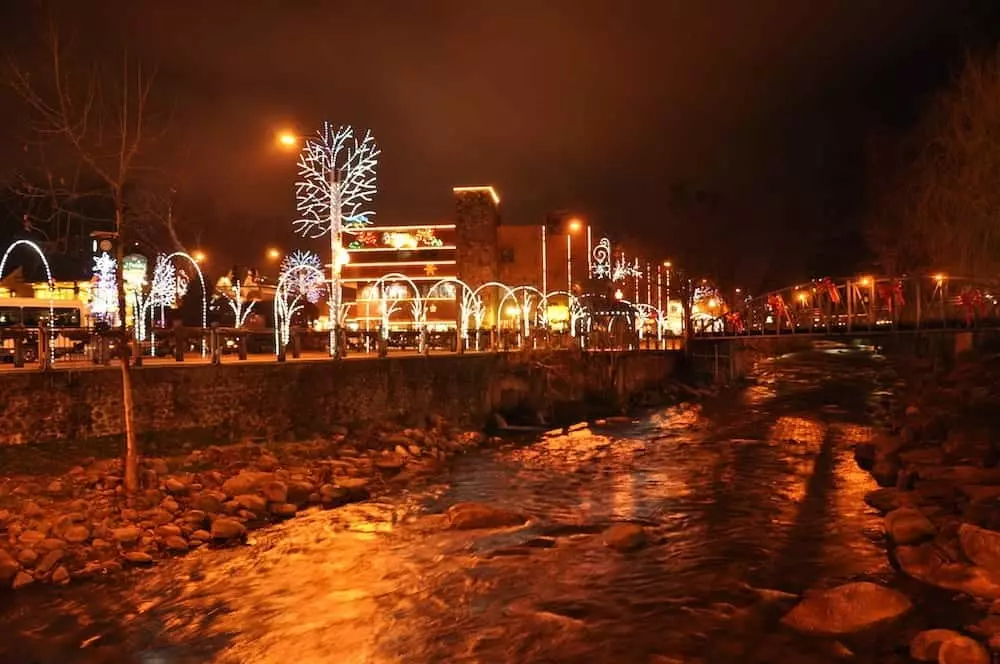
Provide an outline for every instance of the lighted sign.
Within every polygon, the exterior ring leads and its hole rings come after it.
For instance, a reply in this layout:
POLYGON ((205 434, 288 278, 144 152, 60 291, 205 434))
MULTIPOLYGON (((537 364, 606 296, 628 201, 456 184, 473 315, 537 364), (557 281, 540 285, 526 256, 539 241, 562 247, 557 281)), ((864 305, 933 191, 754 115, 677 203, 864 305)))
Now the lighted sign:
POLYGON ((146 277, 148 264, 147 258, 140 254, 129 254, 123 258, 122 267, 122 275, 126 283, 131 286, 138 286, 142 284, 146 277))

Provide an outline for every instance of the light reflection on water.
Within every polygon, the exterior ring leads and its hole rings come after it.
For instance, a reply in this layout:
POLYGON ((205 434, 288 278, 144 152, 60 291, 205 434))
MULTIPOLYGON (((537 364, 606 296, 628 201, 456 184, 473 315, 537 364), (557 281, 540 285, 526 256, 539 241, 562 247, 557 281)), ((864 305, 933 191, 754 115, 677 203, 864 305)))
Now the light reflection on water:
POLYGON ((645 662, 668 656, 695 662, 826 661, 813 644, 782 635, 745 584, 799 592, 807 587, 889 574, 884 550, 862 534, 879 520, 865 509, 862 497, 874 484, 853 462, 850 446, 870 435, 865 408, 874 373, 862 357, 824 355, 766 364, 759 384, 701 407, 663 409, 628 426, 585 430, 463 457, 444 475, 373 502, 304 516, 253 535, 251 548, 199 552, 116 582, 17 595, 1 616, 23 638, 0 646, 0 661, 80 661, 306 663, 317 662, 645 662), (531 518, 527 528, 459 533, 444 529, 441 512, 454 502, 475 500, 520 510, 531 518), (646 524, 653 544, 630 555, 609 551, 595 534, 615 520, 635 520, 646 524))

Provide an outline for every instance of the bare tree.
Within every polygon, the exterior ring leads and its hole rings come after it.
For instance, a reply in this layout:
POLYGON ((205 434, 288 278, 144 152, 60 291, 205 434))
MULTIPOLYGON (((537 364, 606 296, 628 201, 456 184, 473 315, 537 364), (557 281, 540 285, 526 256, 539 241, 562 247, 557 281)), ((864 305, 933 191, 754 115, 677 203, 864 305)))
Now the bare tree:
POLYGON ((1000 49, 990 53, 969 57, 951 86, 940 93, 908 140, 915 144, 913 157, 904 153, 900 171, 873 204, 868 231, 870 243, 887 261, 894 260, 901 269, 923 268, 980 277, 995 276, 1000 270, 1000 166, 1000 62, 1000 49))
MULTIPOLYGON (((13 61, 8 66, 9 82, 33 114, 32 132, 47 150, 64 150, 68 161, 76 161, 81 175, 99 185, 100 193, 109 205, 117 238, 117 260, 121 266, 126 240, 132 229, 129 224, 128 201, 129 192, 140 180, 139 158, 150 141, 150 98, 154 77, 126 55, 122 57, 120 72, 112 73, 102 68, 96 61, 84 71, 70 65, 83 58, 68 58, 57 30, 53 25, 48 32, 48 71, 36 73, 13 61)), ((123 280, 118 279, 118 295, 122 340, 120 356, 125 437, 125 488, 132 493, 138 489, 138 453, 133 413, 133 398, 129 351, 131 345, 125 319, 125 294, 123 280)))

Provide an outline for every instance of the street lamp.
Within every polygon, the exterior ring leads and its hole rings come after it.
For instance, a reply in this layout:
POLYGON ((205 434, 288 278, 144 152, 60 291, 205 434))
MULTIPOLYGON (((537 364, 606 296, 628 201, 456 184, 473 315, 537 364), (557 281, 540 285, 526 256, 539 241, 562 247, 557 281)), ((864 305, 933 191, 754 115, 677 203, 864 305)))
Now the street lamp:
POLYGON ((282 147, 288 149, 297 148, 299 144, 299 136, 292 132, 288 131, 281 131, 276 136, 276 142, 282 147))
POLYGON ((274 248, 270 248, 267 252, 268 258, 272 261, 276 261, 281 257, 281 253, 278 249, 274 248))
POLYGON ((572 285, 572 259, 571 255, 572 247, 572 234, 579 231, 583 226, 579 219, 574 218, 569 221, 568 226, 568 231, 566 236, 567 258, 567 292, 572 294, 573 290, 572 285))
POLYGON ((197 250, 193 252, 192 257, 196 263, 204 263, 207 259, 206 255, 202 250, 197 250))

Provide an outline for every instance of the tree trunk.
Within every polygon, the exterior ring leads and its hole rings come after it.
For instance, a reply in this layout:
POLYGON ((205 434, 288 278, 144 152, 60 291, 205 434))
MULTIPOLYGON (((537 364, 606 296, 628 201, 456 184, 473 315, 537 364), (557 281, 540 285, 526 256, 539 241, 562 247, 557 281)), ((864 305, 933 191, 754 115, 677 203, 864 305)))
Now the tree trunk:
POLYGON ((131 371, 131 356, 132 346, 126 319, 126 293, 122 271, 125 243, 123 235, 124 208, 122 200, 116 200, 116 230, 118 235, 116 244, 118 305, 120 320, 120 335, 119 358, 121 369, 123 416, 125 439, 124 462, 124 485, 127 493, 132 494, 138 492, 138 460, 139 454, 135 437, 133 398, 131 371))

